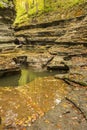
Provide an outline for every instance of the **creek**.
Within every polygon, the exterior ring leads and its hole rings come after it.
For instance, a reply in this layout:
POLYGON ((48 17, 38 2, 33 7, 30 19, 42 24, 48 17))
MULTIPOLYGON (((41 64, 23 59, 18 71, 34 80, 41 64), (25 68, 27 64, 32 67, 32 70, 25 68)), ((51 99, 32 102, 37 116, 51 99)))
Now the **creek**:
POLYGON ((38 72, 29 68, 22 68, 21 74, 20 75, 16 75, 4 77, 0 79, 0 116, 2 120, 1 124, 2 124, 0 128, 1 128, 2 130, 3 126, 8 127, 9 125, 14 128, 15 127, 17 127, 17 125, 26 126, 31 125, 31 123, 35 121, 38 117, 39 118, 45 114, 48 110, 52 109, 61 102, 61 101, 65 96, 68 93, 69 89, 68 85, 61 80, 56 79, 52 76, 57 72, 38 72))
POLYGON ((38 71, 40 70, 37 71, 31 68, 27 67, 22 67, 21 69, 21 73, 20 74, 16 74, 4 76, 0 78, 0 86, 3 87, 15 87, 19 86, 24 85, 30 82, 36 78, 40 77, 51 76, 55 75, 57 72, 55 71, 52 72, 48 71, 38 71))

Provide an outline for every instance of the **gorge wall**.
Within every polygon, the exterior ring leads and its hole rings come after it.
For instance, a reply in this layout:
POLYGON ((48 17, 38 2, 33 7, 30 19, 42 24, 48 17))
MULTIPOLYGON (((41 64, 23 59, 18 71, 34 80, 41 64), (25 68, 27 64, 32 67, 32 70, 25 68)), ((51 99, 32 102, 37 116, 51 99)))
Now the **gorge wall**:
POLYGON ((67 0, 65 1, 55 0, 55 2, 52 0, 50 1, 46 0, 39 1, 41 0, 30 0, 24 1, 26 0, 23 0, 18 3, 16 0, 16 18, 14 23, 15 29, 15 36, 24 43, 28 43, 26 44, 33 43, 42 44, 53 43, 51 44, 58 43, 81 43, 87 43, 87 2, 86 0, 80 0, 72 1, 67 0))
POLYGON ((17 26, 29 25, 34 24, 46 23, 62 19, 68 19, 78 17, 83 15, 86 14, 87 10, 87 1, 85 0, 65 0, 67 1, 61 0, 18 0, 20 1, 15 0, 16 13, 16 17, 14 25, 17 26))
POLYGON ((3 0, 1 0, 0 3, 0 44, 1 44, 5 43, 3 44, 7 43, 5 44, 9 43, 13 43, 14 39, 13 32, 14 32, 12 28, 12 26, 14 18, 14 13, 13 6, 12 2, 8 1, 7 2, 3 0))
POLYGON ((15 16, 14 7, 12 1, 8 0, 7 1, 3 0, 1 0, 0 5, 0 43, 13 43, 14 41, 14 35, 21 41, 25 43, 41 43, 39 44, 48 43, 64 43, 68 42, 73 43, 86 43, 87 41, 87 14, 87 1, 85 0, 78 0, 72 1, 74 0, 68 1, 70 0, 63 1, 59 0, 55 0, 55 3, 53 0, 47 1, 49 0, 18 0, 20 1, 14 0, 16 15, 17 16, 15 16), (12 26, 14 26, 15 34, 12 28, 12 26))
POLYGON ((32 44, 36 44, 34 43, 41 44, 45 44, 49 43, 52 44, 57 43, 55 44, 64 43, 62 44, 66 43, 73 44, 79 43, 77 44, 82 43, 86 44, 87 42, 87 15, 83 15, 85 16, 81 16, 73 19, 65 20, 60 20, 46 23, 31 25, 27 26, 23 26, 15 29, 15 35, 20 41, 22 38, 22 42, 24 42, 25 43, 27 39, 27 44, 31 43, 32 44))
POLYGON ((84 72, 87 72, 87 1, 85 0, 65 0, 67 1, 59 0, 52 0, 50 1, 46 0, 42 2, 44 4, 40 5, 39 5, 41 1, 39 0, 29 1, 27 0, 27 5, 25 1, 25 0, 20 1, 23 2, 21 8, 22 6, 22 13, 18 8, 18 2, 16 7, 17 15, 16 13, 17 16, 14 23, 15 29, 15 37, 22 43, 26 46, 27 50, 29 49, 30 50, 31 49, 33 53, 38 52, 40 56, 34 56, 32 57, 28 55, 28 60, 29 66, 32 60, 34 64, 39 61, 39 63, 38 64, 42 62, 44 58, 43 58, 46 53, 46 55, 50 54, 52 57, 52 59, 43 65, 40 66, 45 66, 48 70, 52 70, 54 69, 57 71, 64 76, 65 74, 62 74, 62 70, 63 71, 67 70, 68 76, 66 75, 65 77, 65 78, 58 75, 58 78, 62 78, 62 79, 71 81, 73 80, 78 83, 83 85, 87 85, 87 74, 84 72), (77 77, 76 79, 73 77, 77 77), (82 80, 81 81, 81 82, 78 81, 82 80))

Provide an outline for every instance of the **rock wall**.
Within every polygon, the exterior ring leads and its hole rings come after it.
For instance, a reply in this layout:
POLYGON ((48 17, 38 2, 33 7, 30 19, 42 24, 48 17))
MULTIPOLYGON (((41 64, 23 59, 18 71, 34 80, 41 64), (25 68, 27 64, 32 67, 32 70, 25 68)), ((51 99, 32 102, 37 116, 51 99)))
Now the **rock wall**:
POLYGON ((85 43, 86 45, 87 41, 87 1, 85 0, 76 0, 78 1, 68 0, 64 1, 58 0, 50 0, 51 1, 45 0, 26 0, 22 0, 18 2, 17 0, 16 1, 16 11, 15 28, 15 36, 21 41, 25 44, 36 44, 34 43, 40 44, 44 44, 53 43, 51 44, 58 43, 56 44, 63 43, 74 43, 85 43))
POLYGON ((1 8, 0 6, 0 44, 7 43, 12 43, 14 41, 13 30, 11 26, 13 22, 14 16, 14 12, 12 8, 8 7, 5 7, 1 8))
POLYGON ((55 20, 66 19, 74 18, 82 15, 86 14, 87 10, 87 1, 85 0, 64 0, 66 1, 62 0, 18 0, 20 1, 16 0, 15 1, 16 12, 16 16, 15 20, 14 25, 17 26, 29 25, 38 23, 38 24, 47 22, 51 22, 55 20))
POLYGON ((86 44, 87 42, 87 15, 85 15, 83 16, 77 17, 72 19, 64 20, 59 20, 51 22, 39 24, 32 24, 27 26, 23 26, 18 28, 15 28, 15 35, 18 39, 27 44, 36 44, 34 43, 39 44, 55 44, 53 43, 59 44, 61 43, 62 44, 66 43, 70 45, 71 44, 86 44))

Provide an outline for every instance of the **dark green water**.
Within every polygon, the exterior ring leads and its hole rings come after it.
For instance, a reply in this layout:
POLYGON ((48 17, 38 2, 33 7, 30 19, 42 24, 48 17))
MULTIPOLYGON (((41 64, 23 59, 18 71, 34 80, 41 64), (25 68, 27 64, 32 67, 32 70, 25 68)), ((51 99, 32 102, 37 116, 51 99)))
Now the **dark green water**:
POLYGON ((39 77, 51 76, 56 74, 56 72, 47 72, 49 71, 40 72, 33 70, 30 68, 22 68, 21 74, 13 75, 0 78, 0 86, 2 87, 6 87, 10 86, 8 87, 13 86, 14 87, 24 85, 30 82, 36 78, 39 77))

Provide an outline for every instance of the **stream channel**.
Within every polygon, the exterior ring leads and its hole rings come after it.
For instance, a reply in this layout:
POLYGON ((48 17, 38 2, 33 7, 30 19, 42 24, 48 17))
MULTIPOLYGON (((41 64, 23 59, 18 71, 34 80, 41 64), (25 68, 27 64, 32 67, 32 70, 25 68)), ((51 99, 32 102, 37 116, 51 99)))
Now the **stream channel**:
POLYGON ((37 70, 27 67, 21 67, 21 73, 19 74, 8 75, 4 77, 4 76, 0 78, 0 86, 3 87, 15 87, 23 85, 25 85, 30 82, 34 80, 34 79, 40 77, 53 76, 58 73, 55 71, 50 71, 52 72, 48 71, 41 71, 37 70))
POLYGON ((0 114, 1 122, 0 129, 7 128, 10 126, 14 128, 15 126, 15 128, 19 126, 29 126, 37 119, 41 117, 48 111, 51 109, 52 109, 61 102, 64 97, 66 96, 69 91, 69 87, 64 81, 60 80, 54 78, 54 74, 55 76, 56 72, 46 72, 48 71, 40 72, 36 71, 31 69, 32 68, 27 68, 23 67, 21 73, 21 74, 14 75, 1 78, 0 79, 0 114))

